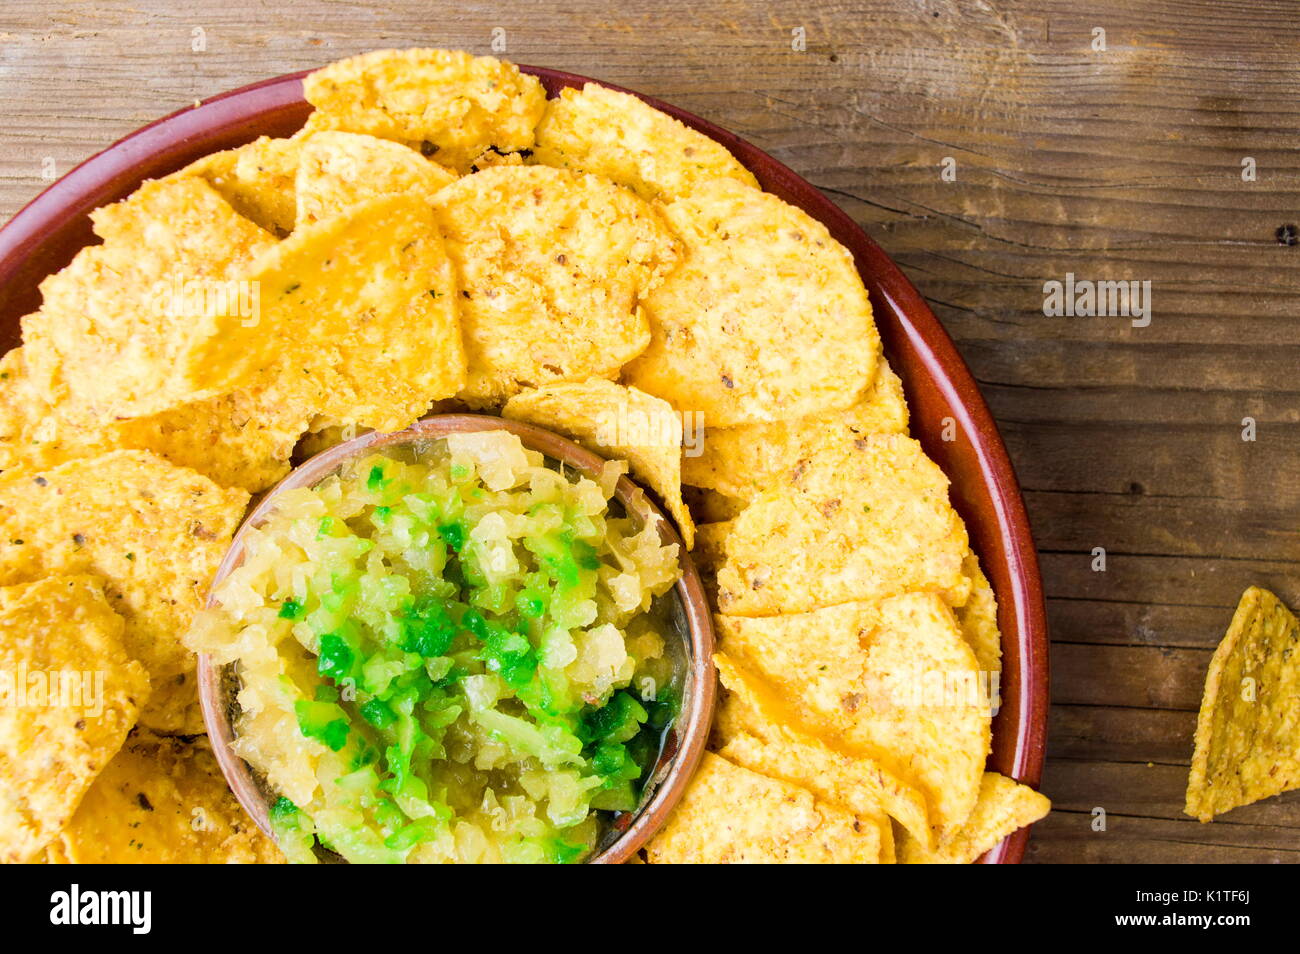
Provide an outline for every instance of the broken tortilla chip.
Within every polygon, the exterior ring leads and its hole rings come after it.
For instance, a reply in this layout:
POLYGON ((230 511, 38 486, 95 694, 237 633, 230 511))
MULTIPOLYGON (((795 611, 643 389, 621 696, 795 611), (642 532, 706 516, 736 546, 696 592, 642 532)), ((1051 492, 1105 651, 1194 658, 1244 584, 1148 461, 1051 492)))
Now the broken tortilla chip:
POLYGON ((1211 659, 1196 728, 1194 748, 1186 795, 1185 813, 1208 823, 1217 815, 1300 786, 1300 622, 1275 595, 1259 587, 1249 587, 1242 596, 1228 630, 1211 659))
POLYGON ((974 654, 964 640, 953 614, 936 593, 915 593, 874 603, 844 604, 807 613, 757 619, 717 616, 715 621, 720 651, 763 679, 788 706, 802 715, 807 725, 839 751, 870 759, 924 793, 937 841, 957 830, 973 809, 990 744, 991 718, 987 695, 974 654))
POLYGON ((537 131, 531 162, 598 174, 634 191, 647 200, 660 199, 667 201, 689 193, 703 181, 726 178, 757 189, 756 178, 719 143, 634 96, 588 82, 581 89, 567 88, 548 104, 537 131))
POLYGON ((71 821, 54 844, 56 854, 68 862, 80 864, 122 864, 283 863, 283 858, 272 840, 260 832, 230 791, 205 738, 192 741, 158 737, 139 731, 131 737, 86 794, 71 821))
POLYGON ((312 134, 303 140, 296 181, 297 221, 300 226, 345 213, 357 204, 380 196, 412 192, 429 201, 439 189, 456 180, 457 175, 400 143, 360 134, 326 130, 312 134))
POLYGON ((261 289, 260 321, 250 322, 231 314, 208 316, 194 327, 183 375, 193 389, 225 391, 262 385, 278 377, 317 411, 337 422, 396 432, 416 420, 434 400, 453 395, 464 384, 465 364, 456 312, 455 278, 426 200, 408 193, 361 202, 349 212, 299 229, 264 255, 246 277, 261 289))
POLYGON ((924 844, 934 843, 924 793, 869 758, 837 751, 802 725, 798 713, 741 661, 719 652, 714 658, 726 694, 715 721, 715 730, 723 742, 718 752, 738 765, 808 789, 819 798, 839 804, 865 817, 886 813, 924 844))
POLYGON ((502 411, 503 417, 519 420, 557 431, 603 457, 626 459, 632 474, 657 493, 676 522, 688 550, 693 546, 694 524, 681 496, 681 460, 682 426, 680 417, 667 402, 599 378, 585 382, 557 384, 524 392, 510 399, 502 411))
POLYGON ((26 370, 44 399, 63 417, 87 426, 155 413, 233 389, 193 387, 173 372, 186 354, 187 330, 201 317, 191 314, 192 305, 203 311, 209 299, 224 306, 251 304, 251 288, 240 284, 241 272, 258 254, 274 246, 274 237, 237 213, 205 180, 195 177, 147 182, 125 201, 96 210, 91 217, 104 244, 84 248, 66 268, 41 282, 42 307, 22 320, 26 370))
POLYGON ((898 845, 899 862, 909 864, 970 864, 999 844, 1010 834, 1045 817, 1050 811, 1050 800, 1029 787, 997 773, 985 772, 981 781, 979 797, 969 818, 959 830, 935 849, 930 849, 905 834, 898 845))
POLYGON ((523 73, 513 64, 490 57, 475 57, 462 51, 432 49, 377 50, 338 61, 308 75, 304 81, 304 96, 316 108, 311 124, 315 129, 332 128, 413 144, 445 166, 466 174, 473 160, 491 146, 505 153, 533 147, 535 129, 546 107, 546 93, 537 78, 523 73))
POLYGON ((142 666, 128 656, 122 645, 123 620, 109 605, 96 578, 84 576, 53 576, 31 583, 0 588, 0 741, 0 862, 19 863, 30 861, 64 827, 94 779, 122 745, 151 686, 142 666))
POLYGON ((270 138, 264 136, 246 145, 205 156, 171 175, 168 179, 197 176, 207 181, 239 214, 279 237, 287 236, 296 226, 295 181, 301 144, 298 138, 270 138))
POLYGON ((705 753, 699 769, 664 827, 645 849, 649 863, 878 863, 881 852, 879 828, 868 819, 859 818, 845 808, 818 799, 808 790, 744 769, 713 753, 705 753))
POLYGON ((724 557, 716 566, 719 609, 732 616, 761 616, 795 612, 856 600, 875 600, 913 591, 932 590, 941 593, 952 607, 966 603, 972 583, 962 570, 969 543, 963 523, 947 500, 948 479, 914 440, 900 435, 872 435, 856 439, 846 432, 825 441, 810 455, 801 459, 732 520, 710 533, 715 546, 719 538, 724 557))
POLYGON ((113 450, 148 450, 178 466, 192 468, 220 485, 256 492, 270 486, 286 474, 295 444, 306 428, 310 414, 306 406, 281 392, 281 382, 189 403, 156 414, 87 427, 63 420, 29 383, 20 346, 0 357, 0 472, 40 471, 74 459, 98 456, 113 450))
POLYGON ((706 427, 723 427, 796 418, 849 407, 861 400, 875 379, 880 343, 867 294, 850 254, 822 224, 783 200, 727 178, 703 182, 690 194, 664 207, 664 216, 685 247, 684 262, 644 299, 652 335, 648 349, 625 369, 624 381, 672 403, 680 411, 702 411, 706 427))
POLYGON ((180 642, 245 511, 248 493, 221 487, 189 469, 179 468, 146 451, 116 451, 98 457, 72 461, 42 473, 9 475, 0 480, 0 586, 28 582, 53 574, 93 573, 105 580, 104 593, 115 610, 126 619, 124 641, 128 654, 142 662, 155 682, 189 669, 191 655, 180 642))
POLYGON ((874 434, 907 434, 908 414, 900 380, 881 358, 873 385, 862 401, 848 408, 791 420, 723 428, 706 428, 699 455, 683 457, 682 480, 690 485, 711 490, 740 502, 741 506, 781 479, 782 475, 823 443, 841 436, 851 440, 874 434))
POLYGON ((677 245, 659 214, 645 201, 601 178, 540 166, 499 166, 462 178, 440 192, 435 206, 461 281, 461 312, 470 376, 461 398, 477 408, 498 405, 525 388, 598 377, 612 378, 650 342, 650 330, 638 302, 677 261, 677 245))

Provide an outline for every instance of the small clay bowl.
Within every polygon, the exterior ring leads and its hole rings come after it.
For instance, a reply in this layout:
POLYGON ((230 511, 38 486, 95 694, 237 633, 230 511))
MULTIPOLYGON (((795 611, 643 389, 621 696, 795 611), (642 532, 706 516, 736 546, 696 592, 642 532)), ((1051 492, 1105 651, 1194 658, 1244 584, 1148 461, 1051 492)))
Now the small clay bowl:
MULTIPOLYGON (((628 861, 662 825, 682 795, 704 752, 714 708, 716 679, 712 659, 714 640, 709 605, 696 569, 672 523, 635 483, 623 476, 616 485, 615 498, 640 527, 657 515, 663 542, 678 544, 681 579, 662 599, 668 599, 668 617, 680 638, 686 664, 681 711, 666 737, 663 749, 637 809, 620 816, 587 862, 610 864, 628 861)), ((275 507, 278 495, 285 490, 313 486, 338 470, 347 461, 381 448, 438 439, 454 433, 506 430, 517 435, 525 446, 590 478, 598 478, 605 460, 553 432, 528 424, 482 415, 440 415, 427 418, 398 433, 368 433, 329 449, 298 466, 260 501, 241 526, 214 578, 212 590, 243 561, 245 539, 250 529, 263 523, 275 507)), ((218 666, 203 653, 198 658, 199 693, 208 734, 223 773, 240 803, 260 828, 270 836, 269 807, 275 796, 264 779, 230 749, 239 712, 237 664, 218 666)))

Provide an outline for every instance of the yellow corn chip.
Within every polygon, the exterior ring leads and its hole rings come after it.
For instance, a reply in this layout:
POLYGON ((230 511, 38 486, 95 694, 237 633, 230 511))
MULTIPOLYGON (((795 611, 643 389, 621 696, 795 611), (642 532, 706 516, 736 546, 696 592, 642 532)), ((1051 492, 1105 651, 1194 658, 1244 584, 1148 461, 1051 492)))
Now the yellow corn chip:
POLYGON ((646 848, 649 863, 878 863, 881 851, 879 828, 869 819, 859 818, 840 806, 819 800, 805 789, 744 769, 717 755, 707 752, 692 782, 665 825, 646 848))
POLYGON ((845 604, 801 614, 759 619, 716 617, 720 651, 761 677, 809 726, 841 752, 867 758, 924 792, 937 839, 959 828, 974 807, 990 742, 991 713, 978 665, 950 610, 936 593, 916 593, 874 603, 845 604))
POLYGON ((55 844, 55 852, 73 864, 129 864, 272 863, 284 861, 273 841, 261 833, 243 810, 228 787, 205 740, 186 741, 138 733, 130 739, 90 789, 69 824, 55 844))
POLYGON ((206 729, 197 690, 197 672, 192 664, 186 671, 173 676, 164 677, 154 682, 153 689, 139 715, 137 724, 159 735, 181 735, 188 736, 206 734, 206 729))
POLYGON ((503 416, 555 430, 603 457, 626 459, 633 475, 657 493, 676 522, 688 549, 693 546, 694 524, 681 496, 681 459, 682 425, 679 415, 667 403, 638 391, 597 378, 586 382, 558 384, 523 392, 510 399, 503 410, 503 416))
POLYGON ((1226 635, 1217 648, 1210 663, 1196 729, 1194 750, 1186 795, 1185 813, 1207 823, 1225 811, 1300 787, 1300 621, 1270 592, 1253 586, 1244 592, 1226 635))
POLYGON ((346 212, 359 203, 376 197, 412 191, 428 201, 440 189, 457 178, 456 174, 402 144, 365 135, 334 131, 323 131, 312 134, 303 141, 296 182, 297 220, 300 227, 346 212))
POLYGON ((461 173, 468 172, 472 161, 490 146, 506 152, 530 148, 546 103, 545 92, 537 78, 521 73, 515 65, 489 57, 474 57, 465 52, 433 49, 378 50, 335 62, 309 75, 304 82, 304 96, 316 107, 313 128, 332 128, 420 145, 426 154, 461 173))
POLYGON ((0 862, 14 863, 30 861, 65 825, 91 783, 118 750, 136 718, 138 706, 149 693, 149 679, 141 665, 127 656, 121 641, 124 623, 105 600, 99 580, 89 576, 57 576, 27 584, 0 588, 0 862))
POLYGON ((983 672, 1001 672, 1001 636, 998 624, 996 599, 989 581, 981 569, 979 561, 973 552, 968 552, 963 562, 964 573, 971 582, 970 596, 964 605, 956 609, 955 613, 964 635, 975 654, 983 672))
POLYGON ((837 751, 801 725, 799 715, 741 662, 719 652, 714 659, 727 692, 715 722, 715 730, 723 742, 719 753, 742 767, 807 788, 819 798, 839 804, 866 818, 887 812, 924 844, 934 843, 924 796, 918 789, 869 758, 837 751))
POLYGON ((467 176, 439 192, 436 208, 461 280, 461 308, 470 379, 461 398, 477 407, 497 405, 525 388, 593 377, 611 378, 649 342, 649 328, 637 302, 677 260, 677 246, 659 214, 640 198, 600 178, 546 167, 501 166, 467 176))
POLYGON ((874 380, 881 348, 867 295, 849 252, 831 237, 824 225, 778 198, 726 178, 702 182, 692 193, 664 207, 664 215, 685 246, 685 261, 644 301, 653 336, 648 349, 625 369, 625 381, 668 401, 680 410, 702 412, 707 427, 721 427, 789 419, 849 407, 861 400, 874 380))
POLYGON ((200 177, 187 177, 146 183, 124 202, 96 210, 91 216, 105 244, 84 248, 65 269, 42 282, 42 309, 22 319, 26 368, 39 392, 65 418, 90 425, 154 413, 232 389, 206 390, 189 387, 173 371, 185 353, 186 330, 197 318, 187 312, 192 298, 241 299, 236 274, 259 253, 275 245, 271 235, 239 215, 200 177))
POLYGON ((580 90, 566 87, 559 97, 548 102, 546 111, 538 127, 532 162, 599 174, 637 192, 642 198, 668 200, 690 193, 700 182, 725 177, 755 188, 759 185, 752 174, 720 144, 631 95, 589 83, 580 90))
POLYGON ((0 479, 0 586, 32 581, 52 574, 93 573, 103 578, 109 603, 127 620, 123 641, 130 655, 142 662, 155 682, 189 669, 191 656, 180 642, 243 515, 249 495, 244 491, 222 488, 191 470, 175 467, 146 451, 117 451, 98 457, 73 461, 39 474, 17 474, 0 479))
POLYGON ((238 213, 264 229, 281 237, 290 233, 295 227, 295 180, 299 159, 300 142, 296 137, 291 139, 262 137, 249 144, 202 157, 168 178, 197 176, 206 180, 238 213))
POLYGON ((848 408, 791 420, 723 428, 706 428, 701 455, 683 458, 682 477, 687 484, 712 490, 741 502, 750 500, 779 481, 783 473, 794 467, 799 460, 813 453, 822 442, 839 437, 854 439, 877 433, 907 434, 908 413, 899 379, 882 358, 872 387, 860 402, 848 408))
POLYGON ((963 523, 947 501, 948 480, 914 440, 900 435, 873 435, 857 439, 846 433, 824 441, 814 453, 801 459, 721 530, 709 532, 715 545, 720 535, 724 559, 717 566, 718 606, 725 614, 759 616, 801 611, 853 600, 873 600, 919 590, 940 591, 953 607, 966 603, 972 583, 962 570, 969 543, 963 523))
POLYGON ((178 466, 190 467, 222 485, 258 492, 286 475, 295 443, 306 427, 309 413, 305 405, 281 393, 281 383, 192 402, 158 414, 86 427, 61 419, 26 379, 22 348, 16 348, 0 358, 0 472, 43 470, 74 459, 92 457, 117 449, 148 450, 178 466))
POLYGON ((899 845, 899 861, 909 864, 970 864, 999 844, 1011 833, 1046 816, 1050 810, 1050 801, 1034 790, 997 773, 988 772, 983 775, 978 800, 968 820, 955 834, 933 851, 905 834, 899 845))
POLYGON ((454 276, 426 200, 409 193, 361 202, 348 213, 300 228, 262 257, 247 277, 261 289, 260 320, 252 323, 230 314, 212 316, 197 324, 183 373, 193 389, 223 391, 259 386, 279 376, 285 388, 297 388, 316 411, 339 422, 395 432, 417 419, 433 400, 453 395, 464 384, 465 362, 457 323, 454 276))

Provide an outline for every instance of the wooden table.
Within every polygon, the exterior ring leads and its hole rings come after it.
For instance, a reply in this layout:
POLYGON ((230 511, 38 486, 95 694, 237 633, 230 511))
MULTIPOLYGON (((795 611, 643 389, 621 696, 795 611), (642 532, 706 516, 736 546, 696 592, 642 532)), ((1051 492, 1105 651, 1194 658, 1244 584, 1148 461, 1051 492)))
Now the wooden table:
POLYGON ((1288 2, 1024 2, 936 0, 768 4, 707 0, 605 3, 356 2, 232 0, 177 14, 168 0, 101 0, 91 3, 9 0, 0 9, 0 218, 7 218, 58 174, 146 121, 222 90, 382 46, 439 45, 489 53, 495 35, 513 60, 592 74, 676 102, 749 138, 832 194, 896 259, 934 306, 981 382, 1018 466, 1041 550, 1054 637, 1051 747, 1044 785, 1057 810, 1037 828, 1027 859, 1046 862, 1300 861, 1300 791, 1202 825, 1180 814, 1195 716, 1207 663, 1243 587, 1258 582, 1300 605, 1300 275, 1300 153, 1300 8, 1288 2), (1075 279, 1151 281, 1152 320, 1044 316, 1044 282, 1075 279), (1093 571, 1095 547, 1106 550, 1106 571, 1093 571), (1243 441, 1243 418, 1255 420, 1256 440, 1243 441))

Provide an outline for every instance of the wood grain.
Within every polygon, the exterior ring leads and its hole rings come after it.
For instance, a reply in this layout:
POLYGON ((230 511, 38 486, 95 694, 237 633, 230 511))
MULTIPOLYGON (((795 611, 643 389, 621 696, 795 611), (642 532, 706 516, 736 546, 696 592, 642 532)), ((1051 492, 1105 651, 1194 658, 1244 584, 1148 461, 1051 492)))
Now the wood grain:
POLYGON ((1018 467, 1040 544, 1054 635, 1054 721, 1044 786, 1059 810, 1037 829, 1027 858, 1041 862, 1300 862, 1300 794, 1293 793, 1204 825, 1181 815, 1181 796, 1205 666, 1243 587, 1257 582, 1300 604, 1300 321, 1296 321, 1300 246, 1288 244, 1286 226, 1300 226, 1300 73, 1300 9, 1286 0, 959 2, 955 0, 813 0, 796 6, 709 0, 630 3, 331 2, 174 4, 161 1, 27 2, 0 6, 0 218, 6 218, 70 166, 150 119, 232 87, 375 47, 432 44, 488 53, 494 27, 504 29, 510 59, 592 74, 667 99, 745 135, 824 189, 885 247, 929 299, 984 387, 1018 467), (1122 318, 1045 318, 1043 282, 1079 278, 1150 280, 1154 319, 1143 329, 1122 318), (1240 439, 1245 417, 1256 420, 1256 441, 1240 439), (1094 547, 1106 549, 1106 571, 1091 568, 1094 547), (790 49, 796 27, 805 29, 806 51, 790 49), (1091 49, 1096 27, 1106 30, 1106 51, 1091 49), (1241 179, 1246 156, 1256 162, 1256 181, 1241 179), (1106 831, 1093 831, 1095 808, 1106 809, 1106 831), (956 161, 956 181, 940 178, 947 157, 956 161), (191 50, 199 28, 207 50, 191 50))

